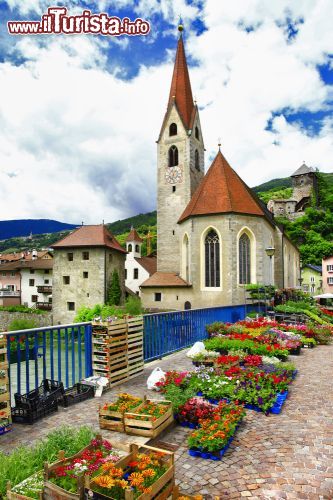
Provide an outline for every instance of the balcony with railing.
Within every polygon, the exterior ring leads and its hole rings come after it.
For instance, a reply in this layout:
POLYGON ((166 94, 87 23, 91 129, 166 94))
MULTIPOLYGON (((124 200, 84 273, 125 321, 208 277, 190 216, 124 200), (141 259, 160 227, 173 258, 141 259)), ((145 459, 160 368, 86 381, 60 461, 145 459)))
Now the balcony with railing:
POLYGON ((51 294, 52 292, 52 286, 50 285, 38 285, 37 288, 37 292, 40 293, 47 294, 51 294))
POLYGON ((52 309, 52 302, 36 302, 36 308, 39 309, 49 311, 53 310, 52 309))
POLYGON ((20 291, 14 291, 7 289, 4 289, 0 290, 0 297, 20 297, 21 293, 20 291))

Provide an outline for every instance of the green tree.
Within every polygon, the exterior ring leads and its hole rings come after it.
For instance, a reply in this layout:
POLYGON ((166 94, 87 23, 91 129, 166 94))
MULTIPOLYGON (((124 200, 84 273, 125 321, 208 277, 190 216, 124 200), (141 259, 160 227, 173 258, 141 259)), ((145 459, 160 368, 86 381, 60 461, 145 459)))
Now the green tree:
POLYGON ((110 305, 119 305, 121 300, 121 290, 119 276, 118 271, 115 269, 112 274, 112 275, 108 291, 107 303, 110 305))

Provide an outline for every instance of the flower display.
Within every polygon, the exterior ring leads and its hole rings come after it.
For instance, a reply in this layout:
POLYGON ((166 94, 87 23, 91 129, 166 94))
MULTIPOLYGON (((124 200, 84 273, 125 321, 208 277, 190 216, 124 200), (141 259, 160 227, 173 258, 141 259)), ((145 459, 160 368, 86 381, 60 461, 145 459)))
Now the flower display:
POLYGON ((152 490, 152 486, 166 471, 168 467, 167 463, 163 461, 163 453, 153 452, 149 454, 138 453, 133 461, 129 462, 126 467, 116 467, 118 466, 104 467, 103 473, 91 479, 91 488, 96 492, 112 498, 121 500, 125 498, 125 490, 132 490, 135 498, 143 493, 149 495, 152 490))
POLYGON ((39 471, 12 488, 11 492, 30 498, 35 499, 39 499, 42 491, 44 487, 44 471, 39 471))
POLYGON ((118 398, 115 402, 111 403, 106 403, 103 407, 102 409, 105 410, 124 413, 125 412, 133 409, 142 403, 142 399, 138 397, 126 393, 118 394, 118 398))
POLYGON ((166 372, 164 379, 161 381, 156 383, 156 386, 160 388, 162 392, 164 388, 171 384, 173 384, 177 386, 181 386, 185 381, 186 375, 187 377, 188 372, 179 372, 172 370, 174 371, 170 371, 166 372))
POLYGON ((188 400, 184 405, 180 407, 177 417, 178 422, 183 423, 193 424, 194 426, 198 425, 201 419, 207 419, 212 417, 214 412, 215 407, 208 402, 200 398, 195 397, 188 400))
POLYGON ((120 457, 119 453, 112 449, 112 445, 108 441, 95 438, 92 440, 88 448, 84 450, 76 457, 71 460, 67 460, 62 464, 54 468, 50 474, 49 480, 53 483, 67 491, 73 493, 77 493, 78 484, 76 480, 84 475, 94 476, 99 469, 104 465, 114 464, 115 462, 119 461, 120 457))
POLYGON ((162 416, 168 411, 170 404, 161 402, 158 403, 147 400, 140 407, 135 410, 135 414, 131 415, 131 418, 138 420, 150 420, 155 421, 162 416))

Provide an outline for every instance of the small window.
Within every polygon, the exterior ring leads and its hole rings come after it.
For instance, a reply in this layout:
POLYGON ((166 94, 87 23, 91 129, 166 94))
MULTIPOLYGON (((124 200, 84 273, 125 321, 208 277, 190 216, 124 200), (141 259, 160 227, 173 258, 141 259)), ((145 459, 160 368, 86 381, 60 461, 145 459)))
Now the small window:
POLYGON ((69 253, 67 253, 67 257, 68 261, 73 261, 73 253, 71 252, 69 253))
POLYGON ((133 273, 133 279, 138 279, 139 275, 139 271, 138 268, 134 268, 133 273))
POLYGON ((127 278, 127 269, 125 269, 125 281, 127 278))
POLYGON ((173 167, 178 165, 178 148, 174 145, 170 147, 168 154, 169 158, 167 159, 169 160, 168 163, 169 167, 173 167))
POLYGON ((84 251, 83 253, 82 251, 82 259, 85 260, 89 260, 89 253, 88 251, 84 251))
POLYGON ((69 285, 70 283, 70 276, 63 276, 63 284, 65 285, 69 285))
POLYGON ((44 284, 47 284, 45 285, 49 284, 49 279, 44 279, 44 284))
POLYGON ((330 285, 333 285, 333 277, 328 277, 327 279, 327 283, 330 285))
POLYGON ((160 302, 162 297, 161 298, 161 294, 160 292, 156 292, 154 295, 154 298, 155 302, 160 302))
POLYGON ((52 304, 52 297, 49 297, 48 299, 48 303, 51 304, 52 304))
POLYGON ((199 130, 197 126, 195 128, 195 137, 198 141, 199 139, 199 130))
POLYGON ((11 277, 15 277, 16 272, 15 274, 15 272, 11 272, 11 277))
POLYGON ((35 272, 35 270, 34 269, 30 269, 30 274, 34 274, 35 272))
POLYGON ((2 276, 4 277, 8 274, 6 272, 2 272, 2 276))
POLYGON ((67 309, 70 311, 74 311, 75 309, 75 302, 67 302, 67 309))
POLYGON ((49 274, 50 272, 48 269, 46 270, 44 270, 44 274, 49 274))
POLYGON ((174 231, 173 229, 172 234, 175 235, 175 230, 174 231))
POLYGON ((88 272, 86 271, 83 272, 83 277, 84 279, 88 279, 88 272))
POLYGON ((31 302, 35 303, 38 302, 38 295, 32 295, 31 298, 31 302))
POLYGON ((29 286, 33 286, 32 287, 35 285, 35 280, 33 279, 29 279, 29 286))
POLYGON ((175 123, 171 123, 169 129, 169 136, 173 136, 177 135, 177 124, 175 123))
POLYGON ((132 252, 132 244, 129 244, 128 247, 128 251, 131 252, 132 252))
POLYGON ((135 247, 135 252, 138 253, 140 252, 140 247, 141 246, 137 245, 135 247))
POLYGON ((198 150, 195 150, 195 167, 199 172, 200 170, 200 161, 199 154, 198 150))
POLYGON ((327 270, 328 272, 332 272, 333 270, 333 265, 327 265, 327 270))
POLYGON ((176 192, 176 186, 172 186, 172 192, 176 192))

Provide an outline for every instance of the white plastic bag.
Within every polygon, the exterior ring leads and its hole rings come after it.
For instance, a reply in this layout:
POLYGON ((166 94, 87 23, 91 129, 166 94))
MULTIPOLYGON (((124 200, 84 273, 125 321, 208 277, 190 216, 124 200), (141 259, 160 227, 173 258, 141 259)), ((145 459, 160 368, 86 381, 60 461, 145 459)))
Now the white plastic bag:
POLYGON ((187 353, 187 357, 189 357, 191 358, 197 354, 203 351, 205 351, 205 347, 203 342, 195 342, 195 343, 187 353))
POLYGON ((156 383, 162 381, 165 377, 165 372, 160 368, 158 367, 154 369, 150 375, 147 380, 147 388, 150 390, 157 390, 157 392, 160 388, 156 387, 156 383))

